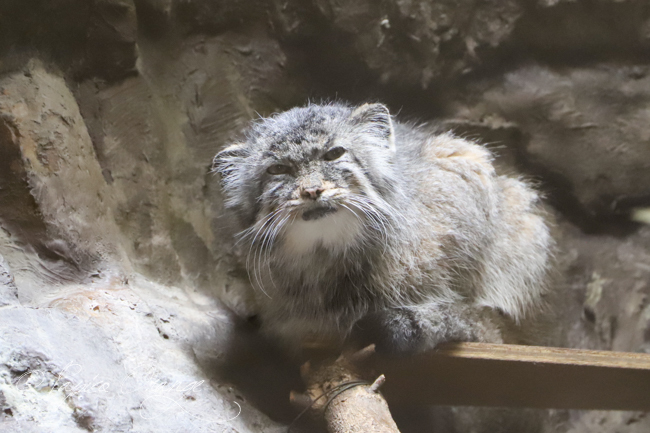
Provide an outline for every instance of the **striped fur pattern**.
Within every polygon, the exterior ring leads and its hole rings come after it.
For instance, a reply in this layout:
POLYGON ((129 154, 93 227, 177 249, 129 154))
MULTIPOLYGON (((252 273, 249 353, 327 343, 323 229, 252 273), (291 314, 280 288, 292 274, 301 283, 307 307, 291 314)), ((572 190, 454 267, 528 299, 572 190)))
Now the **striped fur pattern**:
POLYGON ((396 122, 382 104, 366 104, 356 108, 337 103, 296 108, 253 123, 242 142, 227 147, 215 157, 214 167, 221 175, 226 204, 242 228, 239 238, 252 285, 257 291, 263 329, 293 346, 308 338, 318 337, 341 342, 351 334, 376 339, 386 351, 419 351, 448 340, 500 341, 494 316, 516 322, 539 309, 549 265, 552 240, 540 210, 538 194, 520 179, 496 175, 488 149, 448 133, 436 133, 430 129, 396 122))

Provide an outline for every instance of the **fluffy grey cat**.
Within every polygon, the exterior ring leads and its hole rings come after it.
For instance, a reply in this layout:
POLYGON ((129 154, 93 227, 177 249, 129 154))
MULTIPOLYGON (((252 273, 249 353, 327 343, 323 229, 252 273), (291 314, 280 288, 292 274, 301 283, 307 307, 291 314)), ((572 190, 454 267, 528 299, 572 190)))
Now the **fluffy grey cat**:
POLYGON ((379 352, 408 353, 429 349, 444 341, 502 341, 506 323, 515 323, 539 309, 549 265, 552 240, 540 211, 538 195, 523 180, 496 175, 488 149, 448 133, 437 134, 428 129, 395 122, 384 105, 370 103, 355 108, 337 103, 296 108, 253 123, 243 142, 229 146, 215 157, 215 168, 221 175, 227 208, 233 210, 241 229, 240 237, 250 278, 257 290, 262 328, 295 348, 307 339, 320 338, 340 344, 346 341, 356 344, 375 343, 379 352))

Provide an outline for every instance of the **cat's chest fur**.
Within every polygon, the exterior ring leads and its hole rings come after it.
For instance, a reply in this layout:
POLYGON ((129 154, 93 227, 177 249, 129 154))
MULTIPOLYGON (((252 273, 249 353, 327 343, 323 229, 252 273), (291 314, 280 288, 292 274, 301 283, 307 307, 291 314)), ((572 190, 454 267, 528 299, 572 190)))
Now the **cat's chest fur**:
POLYGON ((334 258, 339 255, 344 256, 349 248, 362 248, 355 246, 361 239, 363 224, 361 216, 351 210, 343 208, 331 214, 314 221, 305 221, 297 219, 285 229, 284 237, 276 252, 283 256, 288 261, 298 262, 303 266, 312 261, 312 257, 319 257, 328 255, 318 253, 319 248, 325 250, 334 258))
MULTIPOLYGON (((326 243, 316 241, 313 248, 297 252, 293 250, 289 253, 278 254, 267 269, 267 285, 271 285, 278 297, 285 298, 280 302, 285 302, 289 299, 306 307, 310 305, 331 310, 335 308, 336 300, 342 297, 344 293, 351 293, 373 292, 372 269, 380 267, 383 259, 379 254, 371 253, 364 254, 360 251, 351 251, 343 245, 337 245, 333 248, 328 247, 326 243)), ((351 300, 357 296, 350 295, 351 300)))

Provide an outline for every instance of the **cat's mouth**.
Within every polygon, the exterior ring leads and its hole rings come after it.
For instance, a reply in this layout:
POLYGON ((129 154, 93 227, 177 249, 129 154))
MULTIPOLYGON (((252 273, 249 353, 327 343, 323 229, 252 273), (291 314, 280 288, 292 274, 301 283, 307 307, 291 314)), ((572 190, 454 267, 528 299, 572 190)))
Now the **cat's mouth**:
POLYGON ((329 205, 319 205, 318 207, 314 207, 307 210, 302 213, 302 219, 305 221, 311 221, 319 219, 333 213, 337 212, 337 208, 329 205))

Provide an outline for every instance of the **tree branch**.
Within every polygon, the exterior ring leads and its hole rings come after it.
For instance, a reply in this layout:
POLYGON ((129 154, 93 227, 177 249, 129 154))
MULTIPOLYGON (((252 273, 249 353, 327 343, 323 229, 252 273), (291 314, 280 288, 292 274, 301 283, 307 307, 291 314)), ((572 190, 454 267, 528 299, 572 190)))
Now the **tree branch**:
POLYGON ((325 419, 329 432, 334 433, 365 432, 392 433, 400 433, 391 415, 386 402, 378 389, 383 385, 385 378, 382 374, 372 383, 365 382, 355 370, 353 360, 358 360, 368 356, 374 351, 374 347, 370 346, 348 357, 342 356, 335 361, 326 361, 314 368, 308 362, 300 369, 308 391, 304 394, 291 393, 291 401, 298 406, 306 406, 312 413, 325 419))

